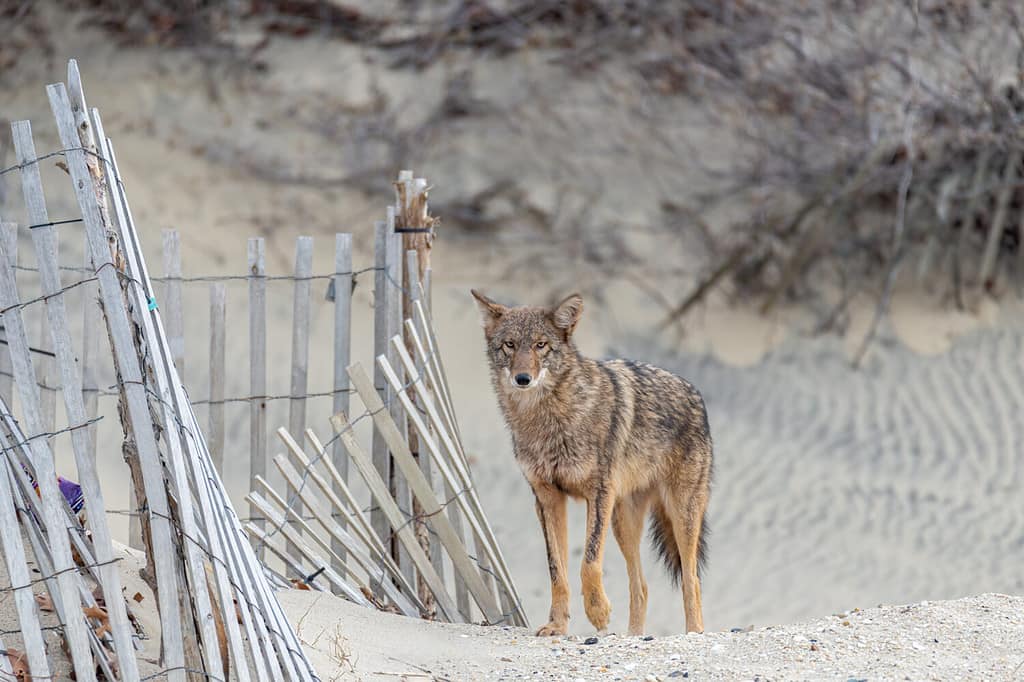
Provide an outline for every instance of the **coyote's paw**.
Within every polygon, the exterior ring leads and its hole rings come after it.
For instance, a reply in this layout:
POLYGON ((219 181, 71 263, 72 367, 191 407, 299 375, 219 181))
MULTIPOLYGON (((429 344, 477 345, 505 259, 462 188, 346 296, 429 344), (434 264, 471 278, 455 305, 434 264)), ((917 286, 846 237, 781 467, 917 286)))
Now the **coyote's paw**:
POLYGON ((603 591, 594 590, 584 595, 585 612, 591 624, 599 631, 606 630, 610 619, 611 605, 603 591))
POLYGON ((561 624, 553 622, 550 622, 538 629, 535 636, 544 637, 565 635, 567 631, 567 627, 565 623, 561 624))

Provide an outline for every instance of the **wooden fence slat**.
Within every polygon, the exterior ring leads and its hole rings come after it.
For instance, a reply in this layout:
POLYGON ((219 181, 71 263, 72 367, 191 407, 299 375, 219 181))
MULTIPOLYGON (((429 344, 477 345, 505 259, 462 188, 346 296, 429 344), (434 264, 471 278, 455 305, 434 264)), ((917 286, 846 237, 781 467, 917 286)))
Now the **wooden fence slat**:
MULTIPOLYGON (((41 355, 38 359, 38 378, 40 386, 40 407, 43 430, 47 432, 54 432, 56 423, 56 403, 57 393, 52 358, 41 355)), ((49 345, 45 340, 48 336, 48 325, 45 311, 40 310, 39 325, 40 330, 38 337, 40 347, 45 348, 49 345)))
MULTIPOLYGON (((392 291, 386 300, 387 312, 387 338, 382 352, 392 361, 394 353, 387 342, 395 333, 400 333, 402 321, 403 294, 402 275, 404 256, 403 239, 401 234, 395 232, 396 222, 396 210, 394 205, 386 207, 386 228, 388 236, 386 246, 387 287, 392 291)), ((414 516, 412 496, 402 471, 392 463, 390 472, 391 476, 389 484, 394 499, 402 511, 408 516, 414 516)), ((402 406, 395 400, 390 388, 385 381, 385 391, 380 394, 384 399, 392 418, 401 430, 405 431, 405 419, 402 406)), ((398 564, 411 582, 415 580, 415 567, 403 546, 399 543, 396 547, 398 564)))
MULTIPOLYGON (((357 534, 366 546, 372 550, 375 557, 385 565, 397 583, 418 606, 422 607, 411 584, 407 582, 391 555, 389 550, 373 529, 348 486, 326 456, 324 447, 311 429, 307 429, 306 436, 327 470, 331 481, 331 488, 327 486, 317 474, 312 477, 335 508, 349 511, 352 523, 351 530, 357 534), (340 489, 344 498, 343 503, 334 491, 340 489)), ((300 464, 306 466, 308 461, 301 449, 295 455, 300 464)))
POLYGON ((461 436, 455 415, 454 408, 440 356, 432 329, 432 324, 421 302, 413 306, 415 310, 415 323, 421 335, 421 341, 425 354, 421 360, 429 363, 433 371, 432 381, 435 381, 435 392, 438 398, 452 434, 460 442, 461 436))
POLYGON ((176 605, 179 588, 175 564, 175 552, 156 439, 149 413, 145 389, 128 318, 106 236, 109 227, 101 215, 92 177, 88 168, 64 85, 58 83, 47 87, 52 110, 58 125, 61 142, 66 150, 65 157, 89 239, 93 265, 96 269, 116 363, 123 382, 128 419, 131 425, 146 488, 157 581, 165 659, 170 682, 185 682, 183 642, 180 618, 176 605))
MULTIPOLYGON (((412 315, 412 305, 421 295, 419 251, 407 248, 404 252, 404 263, 402 268, 404 292, 402 299, 403 316, 412 315)), ((427 552, 438 575, 445 580, 445 564, 439 537, 429 531, 417 498, 413 495, 412 504, 413 515, 417 517, 415 528, 421 544, 427 552)), ((417 435, 413 427, 407 423, 405 426, 407 435, 406 442, 423 475, 430 484, 436 496, 443 500, 443 487, 439 488, 436 473, 432 471, 430 457, 421 457, 417 435)), ((461 612, 471 618, 471 612, 467 596, 464 589, 460 595, 459 580, 456 580, 456 601, 461 612)), ((401 171, 399 177, 408 174, 405 197, 410 198, 409 191, 413 183, 410 171, 401 171)), ((393 365, 399 369, 400 376, 404 371, 396 359, 393 365)), ((400 321, 396 333, 405 335, 400 321)), ((457 526, 453 526, 462 541, 463 535, 457 526)), ((408 245, 409 239, 403 236, 403 245, 408 245)), ((426 586, 421 585, 420 590, 426 594, 426 586)), ((411 339, 406 339, 406 343, 411 344, 411 339)), ((399 202, 398 210, 403 209, 399 202)))
MULTIPOLYGON (((360 548, 353 537, 342 531, 335 536, 329 531, 337 526, 309 486, 304 484, 303 477, 284 455, 277 455, 274 459, 274 463, 284 478, 289 488, 296 491, 301 497, 308 511, 328 533, 329 541, 344 540, 345 547, 353 549, 353 557, 359 556, 357 561, 371 577, 376 574, 384 576, 384 570, 376 566, 360 548)), ((373 606, 361 591, 368 588, 356 574, 346 568, 345 571, 351 580, 356 582, 355 589, 341 572, 335 571, 329 566, 324 566, 332 576, 331 580, 351 602, 366 606, 373 606)), ((336 560, 329 543, 317 533, 308 521, 302 517, 296 517, 297 525, 301 526, 308 537, 325 552, 331 564, 336 560)), ((287 510, 285 500, 268 488, 267 492, 275 498, 281 508, 287 510)), ((294 512, 288 512, 294 517, 294 512)), ((407 605, 407 600, 401 603, 407 605)))
MULTIPOLYGON (((445 429, 433 400, 428 392, 424 391, 421 396, 430 422, 448 454, 447 459, 458 481, 458 488, 465 491, 472 506, 472 512, 476 517, 476 523, 469 521, 474 528, 474 537, 486 582, 490 583, 492 561, 497 564, 497 574, 505 587, 501 594, 504 601, 507 595, 509 603, 504 606, 507 613, 512 606, 525 623, 525 614, 521 606, 521 600, 515 590, 511 576, 489 523, 472 480, 467 463, 461 453, 461 444, 445 429)), ((420 374, 397 337, 392 340, 404 365, 412 376, 420 379, 420 374)), ((411 415, 411 419, 421 432, 428 428, 418 415, 411 415)), ((422 386, 422 381, 409 382, 418 393, 422 386)), ((444 463, 439 463, 440 468, 450 468, 444 463)), ((425 436, 435 444, 433 437, 425 436)))
MULTIPOLYGON (((378 564, 340 524, 332 519, 336 518, 325 511, 308 486, 298 491, 323 528, 331 536, 332 541, 343 546, 351 553, 357 564, 363 567, 371 579, 376 579, 387 596, 407 615, 419 617, 419 610, 396 589, 387 575, 388 563, 378 564)), ((278 434, 308 475, 326 496, 330 505, 355 527, 355 521, 336 497, 327 482, 312 467, 312 463, 295 440, 284 429, 279 429, 278 434)), ((289 481, 299 481, 295 476, 290 477, 282 468, 282 473, 289 481)), ((362 544, 368 549, 372 549, 370 543, 363 540, 362 544)), ((401 573, 396 567, 395 572, 401 584, 401 573)), ((278 468, 284 466, 275 458, 278 468)), ((411 587, 404 586, 411 591, 411 587)))
MULTIPOLYGON (((13 455, 15 459, 8 468, 14 486, 19 488, 21 497, 18 506, 19 511, 28 510, 19 516, 24 531, 30 542, 35 565, 34 573, 39 573, 54 603, 56 613, 63 624, 67 617, 44 527, 42 501, 34 483, 37 476, 31 454, 27 447, 28 440, 5 403, 0 402, 0 421, 4 427, 0 432, 0 445, 6 452, 9 458, 13 455)), ((94 568, 95 561, 90 547, 81 540, 81 525, 65 503, 63 509, 65 527, 77 530, 67 535, 85 563, 83 570, 89 571, 94 568)), ((86 630, 91 649, 97 665, 97 675, 104 675, 109 679, 113 678, 109 656, 109 634, 103 642, 90 626, 86 630)), ((73 578, 81 605, 88 607, 97 606, 91 590, 86 586, 79 573, 73 578)))
MULTIPOLYGON (((334 382, 333 413, 348 413, 350 403, 348 375, 345 369, 351 362, 351 306, 353 277, 352 270, 352 234, 340 233, 335 235, 334 314, 334 382)), ((348 481, 348 459, 343 446, 340 442, 335 442, 332 448, 331 459, 343 480, 348 481)), ((345 548, 336 541, 333 548, 341 564, 334 567, 339 571, 345 560, 345 548)), ((343 526, 343 521, 335 511, 334 521, 343 526)))
MULTIPOLYGON (((300 434, 306 425, 306 395, 308 388, 309 337, 310 330, 313 239, 307 236, 301 236, 296 240, 294 283, 293 320, 291 347, 291 375, 289 409, 289 430, 300 434)), ((300 517, 303 512, 301 501, 294 501, 295 509, 300 517)), ((287 546, 290 552, 295 552, 298 548, 289 542, 287 546)))
MULTIPOLYGON (((390 335, 388 331, 388 298, 395 295, 387 279, 387 255, 389 235, 386 222, 378 220, 375 224, 374 262, 374 356, 385 352, 390 335)), ((383 481, 387 482, 391 481, 391 463, 386 444, 375 430, 372 435, 372 460, 375 468, 383 481)), ((377 536, 388 542, 391 552, 395 545, 394 541, 387 541, 390 531, 388 521, 383 511, 377 507, 370 511, 371 524, 377 536)), ((379 391, 388 391, 388 386, 383 374, 378 372, 375 367, 374 386, 379 391)))
POLYGON ((161 309, 166 320, 165 327, 174 363, 180 376, 185 378, 185 342, 182 288, 182 273, 180 235, 176 229, 164 229, 162 233, 163 268, 165 279, 161 309))
MULTIPOLYGON (((267 579, 263 565, 258 561, 240 521, 234 511, 223 482, 212 467, 195 414, 179 383, 176 400, 188 433, 198 452, 196 465, 202 473, 198 475, 218 512, 212 516, 218 529, 222 534, 221 541, 228 550, 228 561, 240 586, 240 603, 244 599, 265 644, 259 647, 261 655, 275 656, 288 680, 312 680, 314 676, 309 662, 305 657, 297 636, 284 613, 267 579)), ((280 679, 279 673, 273 679, 280 679)))
MULTIPOLYGON (((423 293, 423 287, 418 277, 420 269, 418 252, 414 249, 406 250, 406 272, 409 279, 406 284, 409 294, 410 305, 408 312, 409 318, 413 315, 412 306, 415 302, 421 300, 423 293)), ((438 473, 432 465, 429 457, 420 457, 417 450, 417 459, 425 477, 429 480, 437 495, 442 496, 444 487, 438 473)), ((439 539, 433 534, 430 538, 430 551, 432 560, 440 575, 444 576, 443 568, 444 564, 439 545, 439 539)), ((412 348, 413 341, 407 327, 403 326, 405 338, 405 348, 412 348)), ((452 520, 457 532, 463 537, 460 520, 458 514, 454 514, 452 520)), ((415 442, 414 433, 410 431, 410 444, 415 442)), ((407 374, 406 379, 411 380, 412 374, 407 374)))
MULTIPOLYGON (((216 531, 209 534, 216 548, 227 548, 222 556, 219 549, 214 549, 215 569, 222 566, 233 572, 234 585, 238 585, 239 604, 249 638, 259 679, 267 679, 265 661, 274 680, 281 678, 281 666, 289 679, 312 680, 313 676, 294 631, 288 623, 267 582, 266 573, 256 557, 234 512, 223 484, 213 468, 197 419, 180 380, 169 364, 164 362, 173 379, 171 387, 176 410, 181 421, 194 478, 199 482, 198 496, 203 510, 203 517, 216 531), (273 627, 271 639, 265 620, 273 627), (253 624, 259 635, 254 635, 253 624)), ((171 355, 160 316, 154 312, 152 320, 156 327, 155 345, 162 350, 165 360, 171 355)), ((138 243, 129 209, 122 193, 129 232, 137 251, 138 243)), ((140 278, 150 288, 144 260, 140 260, 140 278)), ((108 151, 113 167, 118 167, 112 145, 108 151)), ((219 584, 220 594, 231 594, 225 584, 219 584)), ((229 636, 234 620, 228 618, 229 636)))
MULTIPOLYGON (((179 609, 188 614, 195 608, 199 629, 199 650, 209 671, 220 672, 223 668, 203 554, 206 549, 198 546, 195 540, 200 535, 194 514, 194 507, 188 484, 182 445, 172 412, 168 375, 173 367, 173 360, 163 347, 149 347, 150 365, 160 404, 154 413, 162 415, 165 426, 163 436, 168 449, 167 462, 172 490, 176 489, 179 522, 184 540, 184 577, 191 587, 193 605, 179 601, 179 609)), ((134 232, 131 215, 116 166, 112 144, 105 138, 99 113, 94 110, 92 121, 98 137, 98 146, 108 162, 105 166, 107 185, 111 191, 112 206, 121 238, 125 263, 134 277, 133 285, 126 292, 138 312, 144 335, 151 339, 154 332, 154 318, 159 319, 158 308, 134 232)), ((231 619, 227 621, 228 645, 236 655, 241 655, 241 646, 232 608, 231 619)), ((246 671, 242 671, 239 679, 248 679, 246 671)), ((222 617, 227 618, 228 610, 223 608, 222 617)))
POLYGON ((308 384, 308 372, 312 263, 313 249, 313 238, 306 236, 298 237, 296 244, 292 339, 291 356, 291 385, 289 407, 289 429, 294 432, 300 432, 306 427, 306 395, 308 384))
MULTIPOLYGON (((296 575, 307 575, 306 571, 296 559, 283 548, 283 543, 279 543, 270 535, 250 522, 246 524, 246 530, 251 537, 277 557, 285 564, 286 568, 290 570, 296 575)), ((248 493, 246 499, 249 503, 259 514, 263 515, 262 506, 264 502, 259 496, 253 493, 248 493)), ((326 591, 314 581, 310 581, 309 584, 319 591, 326 591)), ((286 579, 287 589, 295 587, 293 583, 286 579)))
MULTIPOLYGON (((8 404, 12 404, 13 394, 13 368, 11 361, 9 348, 5 345, 0 350, 0 395, 8 404)), ((0 239, 3 239, 12 270, 17 267, 18 251, 18 244, 17 223, 3 221, 0 225, 0 239)), ((3 336, 6 342, 6 331, 3 336)))
MULTIPOLYGON (((247 246, 248 267, 250 368, 250 396, 267 396, 267 345, 265 243, 263 238, 249 238, 247 246)), ((267 404, 264 398, 250 401, 250 479, 249 490, 254 490, 257 477, 266 477, 268 464, 267 443, 267 404)), ((263 521, 256 521, 257 527, 264 528, 263 521)), ((250 516, 257 516, 255 509, 251 507, 250 516)), ((259 557, 264 558, 261 551, 259 557)))
MULTIPOLYGON (((20 526, 13 503, 15 498, 7 468, 11 465, 9 458, 0 455, 0 540, 11 586, 15 588, 13 592, 29 669, 35 679, 49 679, 50 674, 45 645, 40 627, 31 580, 21 536, 20 526)), ((7 447, 6 439, 0 434, 0 443, 7 447)))
MULTIPOLYGON (((87 419, 94 419, 99 414, 99 389, 96 366, 99 355, 102 318, 98 302, 98 292, 96 284, 92 282, 82 286, 83 303, 81 359, 83 400, 87 419)), ((88 429, 87 454, 90 458, 95 458, 97 451, 98 425, 88 429)), ((88 268, 91 260, 87 243, 84 239, 84 265, 88 268)), ((138 518, 132 515, 129 524, 133 521, 138 525, 138 518)))
POLYGON ((411 320, 407 320, 406 325, 408 333, 412 339, 417 361, 421 364, 417 367, 419 371, 425 372, 433 389, 433 396, 437 398, 436 402, 431 400, 439 415, 438 423, 434 427, 449 435, 456 449, 456 455, 464 468, 468 471, 468 464, 460 441, 455 435, 454 423, 447 412, 445 403, 439 389, 440 385, 434 365, 423 344, 421 336, 416 326, 411 320))
MULTIPOLYGON (((203 555, 208 552, 220 600, 219 605, 226 628, 229 648, 236 661, 236 674, 241 682, 249 680, 248 667, 237 663, 246 659, 228 584, 217 534, 211 531, 208 524, 197 521, 192 500, 186 481, 186 464, 182 448, 188 448, 188 440, 181 440, 178 428, 167 428, 164 435, 170 452, 168 459, 172 482, 177 482, 179 514, 184 540, 186 575, 193 589, 203 653, 208 668, 215 672, 222 669, 223 662, 220 653, 203 555), (200 547, 197 542, 200 524, 204 526, 209 547, 200 547)), ((104 135, 99 112, 93 109, 93 121, 103 155, 109 161, 105 166, 109 186, 113 193, 113 204, 125 252, 124 256, 134 275, 134 285, 127 290, 135 299, 136 308, 147 312, 141 315, 144 332, 149 339, 158 339, 150 348, 153 371, 165 424, 176 424, 173 402, 181 386, 158 306, 148 304, 154 300, 152 286, 138 240, 130 210, 118 172, 113 146, 104 135)), ((210 519, 209 508, 201 503, 208 501, 199 487, 200 509, 205 512, 200 519, 210 519)), ((259 658, 254 656, 260 680, 267 679, 259 658)), ((196 467, 190 467, 193 481, 197 475, 196 467)))
POLYGON ((258 507, 273 527, 279 528, 281 533, 287 540, 295 545, 298 553, 293 558, 303 558, 311 565, 313 570, 307 572, 300 569, 302 564, 296 561, 300 571, 296 577, 305 582, 307 576, 322 569, 323 575, 351 601, 362 606, 371 606, 368 600, 354 587, 350 585, 330 567, 330 561, 322 558, 298 535, 294 518, 290 522, 288 517, 302 518, 295 515, 294 511, 286 506, 284 515, 276 511, 257 493, 249 493, 249 501, 258 507))
MULTIPOLYGON (((503 600, 508 593, 519 617, 523 619, 522 625, 526 626, 526 617, 521 605, 521 599, 518 594, 496 538, 484 512, 470 474, 469 467, 461 442, 453 433, 449 422, 446 426, 443 420, 443 412, 437 409, 437 405, 442 403, 435 403, 429 394, 424 394, 424 401, 428 417, 436 432, 440 436, 455 470, 463 486, 469 490, 470 498, 480 519, 481 524, 486 534, 483 539, 491 546, 493 556, 498 562, 498 570, 504 583, 505 591, 501 593, 503 600)), ((429 373, 432 366, 424 359, 422 345, 418 334, 409 321, 406 321, 421 362, 429 373)), ((413 361, 404 348, 399 348, 399 354, 408 371, 412 373, 416 371, 413 361)), ((419 390, 420 384, 416 383, 413 387, 419 390)), ((481 541, 480 536, 476 536, 477 544, 481 541)))
MULTIPOLYGON (((436 415, 434 404, 429 392, 425 386, 425 382, 429 382, 430 390, 436 393, 438 385, 432 367, 424 351, 421 340, 411 320, 406 320, 407 339, 423 363, 423 369, 417 368, 405 346, 398 349, 398 356, 406 370, 408 379, 413 385, 431 416, 436 415)), ((457 505, 449 505, 446 510, 450 520, 458 535, 465 543, 467 535, 462 523, 462 513, 457 505)), ((456 573, 455 578, 456 597, 460 609, 467 609, 469 597, 465 581, 456 573)), ((454 495, 456 491, 445 483, 436 467, 431 467, 438 480, 434 481, 436 494, 447 499, 454 495)), ((445 433, 446 428, 451 428, 440 420, 432 420, 431 423, 436 433, 445 433)), ((431 459, 421 455, 421 461, 431 459)))
MULTIPOLYGON (((404 440, 402 433, 383 409, 384 406, 361 366, 355 364, 350 371, 353 384, 373 417, 374 423, 388 441, 396 464, 402 469, 413 493, 420 502, 428 521, 442 541, 456 570, 464 577, 468 588, 488 622, 495 623, 503 620, 492 592, 483 581, 477 565, 469 556, 461 539, 457 535, 447 516, 441 513, 443 509, 435 497, 429 481, 424 477, 404 440)), ((409 417, 419 427, 420 423, 406 391, 401 390, 401 383, 385 357, 379 356, 378 361, 395 390, 409 417)), ((426 428, 420 430, 421 441, 430 447, 432 443, 426 428)), ((456 489, 455 502, 466 509, 460 489, 456 489)), ((441 470, 445 471, 438 452, 435 456, 441 470)), ((394 337, 401 343, 400 337, 394 337)))
MULTIPOLYGON (((85 617, 79 617, 80 600, 75 583, 76 578, 64 512, 64 500, 57 486, 57 475, 52 453, 44 437, 29 440, 41 501, 43 517, 52 554, 60 602, 64 612, 64 630, 75 669, 80 679, 92 681, 96 679, 90 651, 85 617)), ((8 310, 0 315, 5 330, 21 404, 23 421, 30 437, 44 433, 39 404, 39 391, 21 311, 17 306, 19 301, 14 277, 5 248, 0 243, 0 307, 8 310)))
POLYGON ((331 424, 341 439, 375 500, 384 513, 399 540, 405 545, 411 558, 429 585, 444 616, 451 622, 465 622, 452 599, 421 548, 407 520, 392 498, 387 485, 362 449, 351 430, 351 426, 343 414, 338 414, 331 417, 331 424))
MULTIPOLYGON (((68 320, 65 298, 60 292, 62 287, 57 254, 55 229, 48 224, 42 186, 29 122, 14 122, 13 127, 14 143, 21 163, 26 164, 22 172, 22 182, 29 218, 38 227, 30 231, 36 253, 43 294, 49 296, 45 303, 49 332, 59 369, 65 408, 69 425, 85 424, 88 419, 83 398, 82 385, 68 320)), ((71 437, 80 486, 87 503, 85 510, 93 536, 94 559, 98 563, 97 572, 103 591, 121 673, 124 680, 137 680, 139 676, 127 613, 113 550, 111 535, 106 517, 103 493, 94 457, 90 453, 90 431, 96 429, 93 425, 71 431, 71 437)))
MULTIPOLYGON (((466 515, 476 514, 478 523, 470 522, 474 529, 473 536, 485 582, 490 586, 493 566, 492 561, 498 563, 497 575, 503 587, 499 592, 502 599, 504 612, 508 613, 514 610, 522 625, 526 626, 525 615, 520 600, 514 589, 514 584, 489 525, 464 459, 461 455, 461 447, 447 429, 432 397, 423 387, 421 371, 416 367, 412 358, 396 337, 393 341, 397 348, 401 360, 411 378, 411 386, 420 394, 422 403, 433 431, 444 451, 454 473, 445 478, 446 494, 451 497, 458 490, 464 491, 472 510, 462 509, 466 515), (452 475, 457 483, 452 483, 452 475)), ((425 430, 429 427, 414 416, 412 420, 419 430, 425 430)), ((411 329, 417 350, 422 351, 417 334, 411 329)), ((462 506, 449 507, 449 511, 453 512, 462 506)))
POLYGON ((212 460, 218 472, 223 476, 224 471, 225 422, 226 340, 226 288, 224 283, 217 282, 210 285, 210 350, 209 373, 209 439, 208 443, 212 460))

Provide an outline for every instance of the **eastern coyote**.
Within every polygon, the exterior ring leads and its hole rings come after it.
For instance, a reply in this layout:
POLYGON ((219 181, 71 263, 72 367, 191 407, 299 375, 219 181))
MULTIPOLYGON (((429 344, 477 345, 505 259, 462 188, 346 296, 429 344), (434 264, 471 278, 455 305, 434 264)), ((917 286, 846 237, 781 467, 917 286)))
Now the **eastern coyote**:
POLYGON ((576 293, 554 307, 506 307, 472 290, 481 309, 493 384, 503 413, 512 434, 515 456, 535 494, 536 508, 546 543, 552 595, 549 622, 538 630, 538 636, 566 634, 570 614, 567 575, 568 545, 566 518, 567 495, 587 502, 587 534, 582 573, 582 589, 587 617, 599 631, 607 628, 611 608, 602 584, 603 548, 609 521, 627 564, 630 597, 629 634, 643 634, 648 592, 640 562, 640 542, 647 510, 652 514, 651 536, 672 577, 681 582, 687 631, 703 632, 699 574, 705 555, 705 512, 709 498, 712 469, 712 446, 704 401, 694 386, 668 372, 644 363, 621 360, 598 361, 581 356, 571 337, 582 313, 583 301, 576 293))

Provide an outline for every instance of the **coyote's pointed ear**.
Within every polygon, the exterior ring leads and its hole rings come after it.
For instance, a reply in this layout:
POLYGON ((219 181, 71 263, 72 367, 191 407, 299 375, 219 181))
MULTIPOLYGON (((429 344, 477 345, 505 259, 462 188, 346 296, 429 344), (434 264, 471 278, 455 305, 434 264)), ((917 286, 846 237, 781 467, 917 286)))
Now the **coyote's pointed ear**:
POLYGON ((553 308, 551 315, 553 322, 557 328, 564 331, 567 339, 572 334, 580 318, 583 308, 583 300, 579 294, 574 293, 553 308))
POLYGON ((490 299, 476 290, 471 289, 471 293, 476 300, 482 313, 485 326, 488 328, 496 321, 507 312, 508 308, 490 299))

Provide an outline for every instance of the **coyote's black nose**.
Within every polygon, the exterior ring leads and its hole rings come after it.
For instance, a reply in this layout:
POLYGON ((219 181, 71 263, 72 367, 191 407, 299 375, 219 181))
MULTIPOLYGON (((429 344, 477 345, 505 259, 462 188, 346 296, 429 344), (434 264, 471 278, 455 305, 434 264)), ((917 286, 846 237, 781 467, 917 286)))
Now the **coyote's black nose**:
POLYGON ((532 379, 530 375, 525 373, 519 373, 514 378, 517 385, 524 387, 529 385, 532 379))

